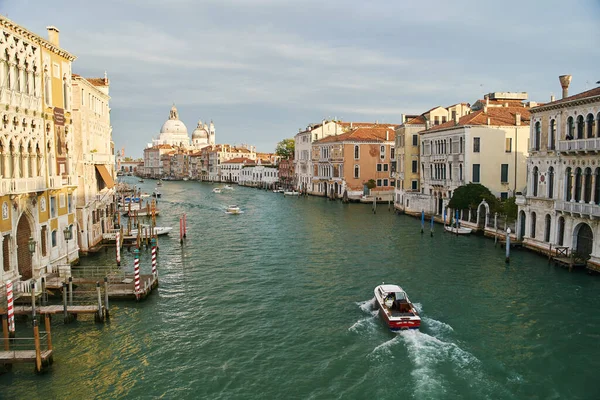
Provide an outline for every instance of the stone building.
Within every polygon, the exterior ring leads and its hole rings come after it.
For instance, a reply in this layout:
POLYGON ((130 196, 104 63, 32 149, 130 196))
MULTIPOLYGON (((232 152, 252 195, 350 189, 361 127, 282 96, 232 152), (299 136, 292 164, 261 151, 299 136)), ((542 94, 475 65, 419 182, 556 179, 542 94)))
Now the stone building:
POLYGON ((74 149, 75 159, 80 161, 76 164, 77 176, 77 188, 75 192, 75 200, 77 213, 78 235, 78 241, 81 251, 85 252, 102 242, 102 234, 112 228, 112 217, 115 211, 114 198, 115 159, 110 120, 109 95, 109 82, 106 75, 102 78, 84 78, 73 73, 72 78, 73 106, 73 127, 76 132, 74 149))
POLYGON ((566 75, 559 77, 564 94, 559 101, 552 98, 550 102, 531 109, 531 138, 529 151, 527 189, 524 195, 516 197, 519 208, 517 227, 517 236, 528 247, 546 251, 552 247, 567 247, 571 253, 576 253, 587 261, 588 268, 600 271, 600 104, 600 87, 570 96, 568 96, 568 87, 572 76, 566 75))
POLYGON ((71 83, 71 63, 76 57, 59 47, 59 30, 52 26, 47 28, 49 39, 44 39, 0 15, 0 104, 1 113, 0 136, 0 207, 2 211, 0 219, 0 264, 0 282, 11 280, 28 282, 32 278, 37 279, 57 265, 75 261, 78 257, 78 240, 73 231, 76 216, 73 195, 76 183, 72 118, 71 83))

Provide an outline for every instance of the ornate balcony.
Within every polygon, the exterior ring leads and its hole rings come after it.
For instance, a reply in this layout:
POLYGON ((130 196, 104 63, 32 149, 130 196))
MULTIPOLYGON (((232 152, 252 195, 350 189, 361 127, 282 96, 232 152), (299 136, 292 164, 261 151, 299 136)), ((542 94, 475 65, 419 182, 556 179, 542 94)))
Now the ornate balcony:
POLYGON ((31 178, 4 179, 0 179, 0 192, 4 194, 21 194, 35 192, 45 190, 46 186, 45 177, 35 177, 31 178))
POLYGON ((589 139, 566 140, 562 140, 558 142, 558 149, 560 152, 571 153, 586 153, 590 152, 597 153, 600 151, 600 138, 587 138, 589 139))
POLYGON ((579 216, 583 218, 588 217, 591 219, 600 218, 600 205, 594 204, 576 202, 564 201, 559 200, 555 202, 555 210, 579 216))

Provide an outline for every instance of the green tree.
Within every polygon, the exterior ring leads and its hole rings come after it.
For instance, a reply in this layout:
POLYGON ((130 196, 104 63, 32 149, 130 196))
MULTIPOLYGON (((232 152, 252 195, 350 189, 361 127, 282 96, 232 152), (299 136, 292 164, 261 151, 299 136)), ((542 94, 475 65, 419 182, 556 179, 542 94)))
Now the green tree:
POLYGON ((284 139, 278 143, 276 149, 276 154, 278 155, 284 159, 288 159, 293 158, 295 150, 295 143, 294 139, 284 139))
POLYGON ((513 196, 500 203, 499 212, 502 214, 506 215, 507 222, 511 222, 517 220, 518 211, 518 207, 516 204, 516 198, 517 197, 513 196))
POLYGON ((483 199, 488 203, 492 212, 498 209, 499 203, 496 197, 492 194, 488 188, 480 184, 474 183, 470 183, 457 188, 454 192, 448 206, 453 209, 463 210, 469 208, 476 209, 483 199))
POLYGON ((374 179, 369 179, 371 180, 367 181, 366 186, 368 189, 374 189, 376 186, 376 181, 374 179))

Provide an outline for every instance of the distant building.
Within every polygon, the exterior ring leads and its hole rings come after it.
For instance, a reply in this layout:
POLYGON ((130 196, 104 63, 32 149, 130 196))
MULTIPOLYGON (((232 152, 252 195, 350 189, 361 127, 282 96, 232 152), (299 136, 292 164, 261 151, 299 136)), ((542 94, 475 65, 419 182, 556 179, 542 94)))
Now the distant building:
POLYGON ((295 177, 295 161, 292 157, 291 159, 283 159, 278 163, 279 175, 279 181, 281 186, 287 189, 297 189, 297 183, 295 177))
POLYGON ((570 96, 568 96, 568 87, 572 76, 566 75, 559 77, 563 88, 563 98, 559 100, 552 98, 550 102, 531 109, 531 138, 529 151, 527 188, 524 195, 516 197, 519 208, 516 236, 528 247, 547 251, 551 248, 567 247, 570 254, 576 254, 587 261, 587 267, 600 272, 600 87, 570 96))
POLYGON ((270 164, 263 164, 261 160, 258 160, 253 163, 246 163, 241 169, 239 175, 239 184, 243 186, 262 187, 272 188, 279 180, 277 166, 270 164))

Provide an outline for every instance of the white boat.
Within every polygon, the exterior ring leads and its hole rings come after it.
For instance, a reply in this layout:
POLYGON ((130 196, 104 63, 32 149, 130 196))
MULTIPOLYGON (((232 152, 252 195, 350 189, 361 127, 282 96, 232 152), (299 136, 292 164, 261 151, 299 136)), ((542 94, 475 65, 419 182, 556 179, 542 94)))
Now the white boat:
POLYGON ((446 231, 454 234, 463 235, 467 235, 471 233, 472 231, 472 229, 471 228, 459 227, 458 228, 453 226, 446 225, 444 228, 446 231))
POLYGON ((188 177, 185 177, 181 180, 186 181, 190 180, 189 179, 188 177))
POLYGON ((283 193, 285 192, 284 189, 279 188, 277 189, 273 189, 273 192, 276 193, 283 193))
POLYGON ((298 196, 299 194, 299 192, 295 191, 283 191, 284 195, 298 196))
POLYGON ((215 188, 211 191, 214 193, 221 193, 221 188, 215 188))
POLYGON ((410 301, 402 288, 396 285, 383 284, 376 287, 374 290, 375 297, 380 313, 386 322, 390 330, 395 331, 409 329, 417 329, 420 327, 421 319, 415 307, 410 301))
POLYGON ((233 190, 233 187, 229 185, 226 185, 221 189, 226 190, 233 190))
MULTIPOLYGON (((174 228, 170 227, 163 227, 157 226, 155 227, 154 227, 152 235, 158 235, 156 236, 166 235, 174 228)), ((150 233, 150 226, 146 225, 143 225, 141 231, 141 235, 145 235, 147 231, 149 235, 150 233)), ((131 236, 137 236, 138 234, 138 229, 133 229, 129 232, 131 236)))
POLYGON ((158 188, 155 188, 154 192, 152 193, 152 197, 159 198, 161 197, 161 194, 158 188))
MULTIPOLYGON (((152 216, 152 210, 148 211, 145 207, 141 209, 139 208, 128 211, 124 214, 124 216, 131 217, 136 217, 134 216, 141 217, 152 216)), ((154 212, 154 216, 159 216, 160 211, 157 208, 154 212)))
POLYGON ((157 186, 162 186, 163 182, 162 184, 162 180, 159 179, 157 183, 157 186))
POLYGON ((226 210, 227 213, 230 214, 239 214, 242 212, 239 207, 240 206, 234 205, 229 205, 226 210))

